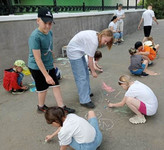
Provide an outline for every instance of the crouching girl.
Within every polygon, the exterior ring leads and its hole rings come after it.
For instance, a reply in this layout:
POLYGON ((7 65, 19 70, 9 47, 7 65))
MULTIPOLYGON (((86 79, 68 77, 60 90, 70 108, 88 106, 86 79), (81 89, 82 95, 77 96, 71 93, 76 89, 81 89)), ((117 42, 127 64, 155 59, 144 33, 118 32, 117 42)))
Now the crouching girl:
POLYGON ((60 146, 60 150, 66 150, 68 146, 72 147, 73 149, 80 150, 96 150, 100 145, 102 141, 102 135, 99 129, 98 122, 96 117, 94 111, 89 111, 88 114, 88 121, 80 117, 75 114, 66 114, 63 108, 57 107, 51 107, 46 111, 45 116, 46 120, 48 124, 52 124, 54 127, 58 127, 57 131, 55 132, 51 135, 46 136, 46 140, 48 141, 49 140, 54 136, 58 134, 59 142, 60 146))

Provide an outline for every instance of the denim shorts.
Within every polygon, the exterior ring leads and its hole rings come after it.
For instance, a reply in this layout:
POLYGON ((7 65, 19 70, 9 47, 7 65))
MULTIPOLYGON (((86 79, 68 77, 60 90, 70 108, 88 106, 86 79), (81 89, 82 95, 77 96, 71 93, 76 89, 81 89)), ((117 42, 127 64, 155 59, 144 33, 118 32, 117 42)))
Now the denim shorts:
POLYGON ((100 132, 98 122, 96 117, 92 118, 87 121, 94 127, 96 131, 96 135, 95 138, 93 142, 89 143, 80 144, 78 143, 72 138, 72 142, 71 142, 70 146, 76 150, 96 150, 100 145, 102 141, 102 133, 100 132))
POLYGON ((134 70, 136 71, 130 70, 130 71, 132 74, 137 75, 141 75, 144 70, 146 66, 145 64, 142 64, 142 68, 140 69, 134 70))

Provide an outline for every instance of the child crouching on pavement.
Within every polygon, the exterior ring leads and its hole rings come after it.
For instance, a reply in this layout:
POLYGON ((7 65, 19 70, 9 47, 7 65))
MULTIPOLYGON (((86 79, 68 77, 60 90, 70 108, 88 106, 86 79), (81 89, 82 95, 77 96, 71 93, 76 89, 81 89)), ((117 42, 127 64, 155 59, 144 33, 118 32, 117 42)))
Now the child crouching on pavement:
POLYGON ((158 75, 158 74, 152 71, 147 69, 148 65, 148 60, 143 60, 143 56, 142 55, 138 55, 136 49, 132 48, 128 50, 130 51, 129 52, 131 56, 130 59, 130 63, 131 61, 129 68, 128 68, 132 74, 137 75, 145 76, 150 75, 158 75))
MULTIPOLYGON (((101 66, 99 66, 98 61, 102 58, 102 54, 100 50, 99 52, 98 49, 95 53, 93 61, 93 65, 95 70, 100 72, 101 74, 103 71, 103 70, 101 66)), ((88 64, 88 57, 89 56, 85 55, 85 59, 87 63, 87 66, 88 64)), ((90 67, 89 70, 90 72, 90 67)), ((89 67, 90 66, 88 66, 88 67, 89 67)))
POLYGON ((5 69, 4 71, 3 86, 6 91, 10 91, 13 94, 21 94, 25 91, 29 89, 28 88, 27 86, 23 86, 22 82, 24 75, 22 72, 24 70, 28 70, 28 68, 26 66, 24 61, 22 60, 16 60, 14 64, 14 67, 9 69, 5 69))
POLYGON ((158 107, 158 102, 157 98, 152 90, 146 85, 136 80, 137 81, 132 81, 129 76, 125 75, 122 75, 119 79, 118 83, 126 92, 124 97, 121 102, 115 103, 109 103, 108 106, 111 107, 121 107, 125 105, 126 104, 135 114, 136 115, 128 120, 133 124, 137 124, 144 123, 146 122, 146 120, 144 115, 150 116, 154 115, 157 111, 158 107))
POLYGON ((88 114, 88 121, 80 117, 75 114, 66 114, 63 108, 59 107, 51 107, 46 111, 45 116, 46 120, 48 124, 52 124, 53 126, 58 128, 56 132, 55 132, 51 135, 47 135, 45 141, 48 141, 58 134, 59 142, 60 146, 60 150, 66 150, 69 146, 77 150, 96 150, 100 145, 102 141, 102 134, 99 129, 98 122, 95 114, 94 111, 89 111, 88 114))

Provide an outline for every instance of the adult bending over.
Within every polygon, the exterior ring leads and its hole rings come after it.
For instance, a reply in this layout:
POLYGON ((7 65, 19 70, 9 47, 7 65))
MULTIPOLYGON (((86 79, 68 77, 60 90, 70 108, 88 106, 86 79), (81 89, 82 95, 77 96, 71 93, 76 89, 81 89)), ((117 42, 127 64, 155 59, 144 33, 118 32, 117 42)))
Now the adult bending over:
POLYGON ((82 31, 78 33, 72 38, 67 47, 67 55, 70 61, 72 69, 73 74, 75 79, 76 85, 78 89, 79 98, 80 102, 81 105, 90 108, 94 108, 95 106, 91 100, 90 97, 91 92, 90 87, 90 83, 88 67, 85 58, 85 54, 89 56, 88 61, 89 68, 91 69, 91 73, 94 78, 98 77, 97 76, 97 72, 96 74, 93 64, 93 61, 94 55, 98 47, 100 47, 105 45, 109 48, 107 49, 111 49, 113 42, 113 35, 112 31, 108 29, 107 29, 102 30, 104 31, 98 32, 92 30, 88 30, 82 31))

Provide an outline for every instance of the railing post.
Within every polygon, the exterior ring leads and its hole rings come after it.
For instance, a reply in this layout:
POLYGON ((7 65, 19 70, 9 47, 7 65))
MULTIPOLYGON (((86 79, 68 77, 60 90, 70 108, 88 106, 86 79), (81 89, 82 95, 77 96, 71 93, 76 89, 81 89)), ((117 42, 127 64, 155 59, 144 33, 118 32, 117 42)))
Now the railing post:
POLYGON ((85 12, 85 2, 83 2, 83 12, 85 12))
POLYGON ((135 9, 137 9, 137 0, 136 1, 135 9))
POLYGON ((127 11, 129 8, 129 0, 127 0, 127 11))
POLYGON ((144 7, 144 0, 142 0, 142 10, 144 7))
POLYGON ((104 11, 104 0, 102 0, 102 11, 104 11))
POLYGON ((57 13, 58 13, 57 7, 57 3, 56 0, 54 0, 54 12, 57 13))
POLYGON ((118 2, 116 5, 116 10, 118 10, 118 2))
POLYGON ((10 0, 8 2, 9 14, 14 14, 12 7, 12 1, 10 0))

